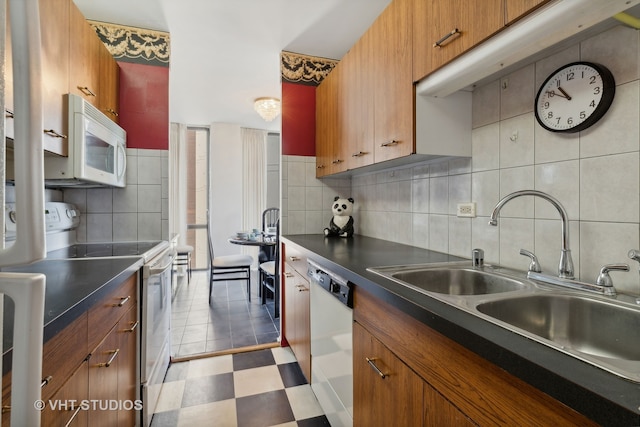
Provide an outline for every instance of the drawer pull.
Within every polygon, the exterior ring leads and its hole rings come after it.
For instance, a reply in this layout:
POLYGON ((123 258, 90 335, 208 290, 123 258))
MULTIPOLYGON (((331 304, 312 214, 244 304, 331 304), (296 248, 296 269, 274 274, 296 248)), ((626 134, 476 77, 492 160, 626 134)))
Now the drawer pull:
POLYGON ((433 47, 436 48, 441 48, 446 41, 450 38, 461 34, 458 28, 455 28, 450 32, 434 43, 433 47))
POLYGON ((366 360, 368 363, 381 378, 384 379, 386 378, 386 375, 376 366, 375 361, 377 359, 371 359, 367 357, 366 360))
POLYGON ((339 164, 343 162, 344 161, 340 159, 336 159, 332 161, 332 164, 339 164))
POLYGON ((290 256, 289 259, 292 262, 300 261, 300 258, 296 256, 290 256))
POLYGON ((117 356, 120 350, 118 347, 118 349, 112 350, 109 352, 112 353, 112 354, 108 361, 105 363, 100 363, 96 366, 101 367, 110 367, 110 366, 113 362, 117 356))
POLYGON ((393 140, 385 142, 380 145, 382 147, 389 147, 397 145, 400 142, 396 140, 393 140))
POLYGON ((317 169, 322 169, 326 167, 323 165, 319 165, 318 164, 317 169))
POLYGON ((67 135, 61 134, 52 129, 45 129, 43 132, 49 136, 56 138, 67 139, 67 135))
POLYGON ((286 272, 284 273, 286 278, 291 278, 295 276, 292 273, 286 272))
POLYGON ((114 307, 121 307, 129 301, 130 297, 131 296, 125 296, 127 297, 122 297, 120 298, 120 302, 118 304, 114 304, 114 307))
POLYGON ((296 285, 296 287, 298 290, 298 292, 304 292, 309 290, 308 288, 301 284, 297 284, 299 285, 296 285))
POLYGON ((65 427, 69 427, 77 416, 82 408, 82 406, 80 405, 78 405, 75 410, 68 422, 65 425, 65 427))
POLYGON ((132 333, 137 327, 139 323, 138 321, 134 322, 130 324, 132 325, 130 329, 127 329, 123 330, 123 332, 132 333))
POLYGON ((14 112, 12 110, 6 109, 5 110, 5 117, 8 118, 13 119, 14 117, 14 112))
POLYGON ((47 385, 51 382, 52 378, 53 377, 49 375, 42 380, 41 384, 41 388, 45 387, 47 385))
POLYGON ((116 111, 110 108, 107 108, 106 111, 107 112, 112 115, 116 117, 120 116, 119 115, 116 111))
POLYGON ((77 86, 78 90, 80 90, 83 94, 87 96, 91 96, 95 97, 96 96, 94 92, 91 91, 88 87, 84 86, 85 87, 79 86, 77 86))
POLYGON ((11 406, 2 406, 1 413, 3 414, 7 413, 11 411, 11 406))
POLYGON ((366 152, 360 151, 351 155, 353 156, 351 157, 360 157, 367 154, 366 152))

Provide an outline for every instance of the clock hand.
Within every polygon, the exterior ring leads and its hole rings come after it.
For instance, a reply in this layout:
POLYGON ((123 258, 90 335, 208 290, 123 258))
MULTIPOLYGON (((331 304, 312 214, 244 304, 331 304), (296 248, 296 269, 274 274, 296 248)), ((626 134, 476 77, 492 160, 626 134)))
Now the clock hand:
POLYGON ((560 87, 558 87, 558 89, 564 96, 567 100, 571 100, 572 99, 570 95, 566 94, 568 93, 560 87))

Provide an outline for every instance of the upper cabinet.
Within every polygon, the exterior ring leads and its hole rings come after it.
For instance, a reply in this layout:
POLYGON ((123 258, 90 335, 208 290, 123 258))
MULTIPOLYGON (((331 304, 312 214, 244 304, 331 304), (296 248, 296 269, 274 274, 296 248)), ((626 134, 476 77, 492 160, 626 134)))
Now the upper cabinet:
POLYGON ((431 72, 455 58, 500 30, 505 24, 505 9, 504 0, 434 0, 428 1, 414 0, 415 8, 413 16, 413 23, 415 30, 413 34, 413 53, 414 59, 413 80, 417 81, 431 72))
POLYGON ((550 0, 505 0, 505 24, 508 25, 531 11, 544 3, 548 2, 550 0))
MULTIPOLYGON (((48 152, 63 156, 68 156, 68 114, 64 94, 71 93, 81 95, 113 120, 118 122, 118 101, 119 69, 117 63, 73 2, 69 0, 40 0, 41 35, 42 47, 42 86, 44 149, 48 152)), ((6 136, 13 139, 13 116, 14 112, 12 54, 10 32, 11 23, 7 21, 7 36, 5 40, 5 98, 6 136)))

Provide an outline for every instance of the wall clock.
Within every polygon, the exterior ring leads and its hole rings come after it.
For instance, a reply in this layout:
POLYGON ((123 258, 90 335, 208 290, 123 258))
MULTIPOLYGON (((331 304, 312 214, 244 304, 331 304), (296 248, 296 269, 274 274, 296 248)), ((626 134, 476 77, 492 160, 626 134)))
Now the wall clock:
POLYGON ((611 72, 604 66, 589 62, 575 62, 563 66, 549 75, 540 88, 535 99, 535 115, 538 122, 541 126, 549 131, 571 133, 584 130, 596 123, 608 110, 613 100, 615 93, 615 81, 611 72))

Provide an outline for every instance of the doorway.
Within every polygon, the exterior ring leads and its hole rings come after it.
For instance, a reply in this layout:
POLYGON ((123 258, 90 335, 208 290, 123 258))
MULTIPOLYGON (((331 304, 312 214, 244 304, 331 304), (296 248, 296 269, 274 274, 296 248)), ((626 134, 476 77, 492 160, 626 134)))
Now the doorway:
MULTIPOLYGON (((188 358, 205 353, 233 352, 240 348, 276 344, 280 335, 280 319, 273 319, 273 305, 262 305, 258 292, 258 270, 252 271, 251 302, 241 281, 214 282, 212 304, 208 304, 209 282, 209 257, 207 227, 209 219, 208 208, 216 203, 212 199, 216 182, 212 177, 212 168, 216 168, 211 133, 217 130, 206 127, 187 127, 184 150, 187 168, 176 177, 186 182, 186 220, 187 224, 186 243, 194 248, 192 255, 192 274, 190 282, 185 276, 177 277, 181 282, 172 304, 172 351, 174 358, 188 358)), ((280 194, 279 181, 279 135, 269 134, 267 141, 267 197, 279 206, 280 194)))

